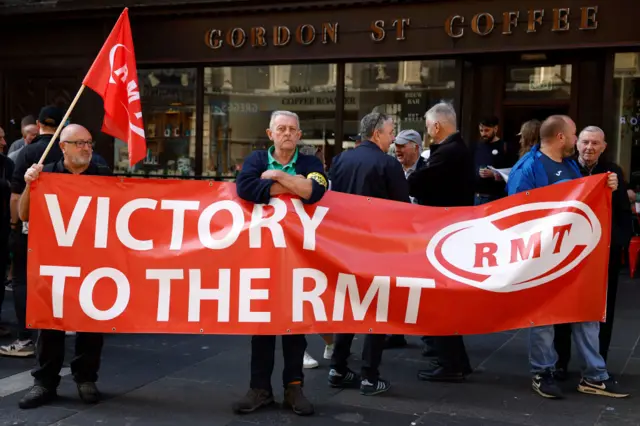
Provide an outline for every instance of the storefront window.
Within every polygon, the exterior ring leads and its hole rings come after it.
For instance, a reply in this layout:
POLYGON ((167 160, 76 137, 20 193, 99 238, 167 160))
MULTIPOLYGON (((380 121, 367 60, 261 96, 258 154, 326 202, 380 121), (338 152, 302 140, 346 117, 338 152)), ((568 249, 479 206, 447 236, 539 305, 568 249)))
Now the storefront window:
POLYGON ((342 148, 353 148, 354 142, 349 141, 348 137, 356 135, 359 131, 359 125, 361 118, 372 111, 383 112, 392 116, 396 126, 396 133, 402 130, 413 129, 424 135, 425 127, 424 114, 432 106, 441 101, 453 103, 455 95, 455 60, 432 60, 428 61, 409 61, 354 63, 346 64, 345 73, 345 121, 344 125, 345 141, 342 148))
POLYGON ((615 121, 614 128, 615 132, 612 139, 616 139, 613 144, 615 153, 614 160, 624 169, 626 179, 630 179, 634 189, 640 189, 640 53, 619 53, 615 55, 614 76, 614 85, 615 107, 613 117, 615 121))
POLYGON ((138 71, 138 80, 140 88, 147 146, 147 157, 132 168, 128 164, 127 144, 115 139, 114 172, 119 173, 129 173, 146 175, 191 176, 195 174, 196 117, 195 113, 196 81, 196 69, 144 69, 138 71))
POLYGON ((265 149, 271 145, 266 133, 272 111, 287 110, 298 113, 303 134, 300 148, 303 152, 317 155, 324 160, 324 154, 334 142, 336 79, 337 68, 335 64, 251 66, 205 68, 204 83, 205 87, 203 149, 203 175, 233 179, 241 168, 244 158, 256 149, 265 149))
POLYGON ((569 101, 571 93, 572 69, 572 65, 556 65, 552 66, 512 66, 507 68, 505 91, 505 101, 550 100, 564 100, 569 101))

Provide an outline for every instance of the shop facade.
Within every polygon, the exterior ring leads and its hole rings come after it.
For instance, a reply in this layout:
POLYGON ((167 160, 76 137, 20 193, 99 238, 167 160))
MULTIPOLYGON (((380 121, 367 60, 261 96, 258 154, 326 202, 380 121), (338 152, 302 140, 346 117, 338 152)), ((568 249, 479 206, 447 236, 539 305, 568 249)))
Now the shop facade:
MULTIPOLYGON (((113 164, 116 173, 232 179, 249 152, 269 146, 265 132, 272 110, 292 110, 300 115, 304 150, 323 156, 327 163, 341 150, 350 148, 361 117, 375 109, 394 115, 397 130, 414 129, 424 134, 424 112, 441 99, 452 103, 458 111, 460 129, 469 144, 477 140, 477 123, 482 116, 495 115, 500 119, 502 137, 514 141, 522 122, 560 112, 573 116, 579 128, 596 124, 606 130, 609 156, 621 164, 627 174, 640 170, 640 31, 637 0, 543 0, 507 1, 434 0, 415 2, 354 1, 346 5, 337 1, 298 2, 204 2, 131 8, 130 15, 137 59, 148 148, 147 158, 133 169, 127 167, 126 145, 105 135, 97 135, 98 151, 113 164)), ((19 30, 19 23, 0 30, 0 35, 12 42, 0 46, 2 88, 1 123, 12 137, 21 117, 50 102, 67 106, 121 10, 107 9, 23 13, 19 21, 55 28, 33 34, 19 30)), ((72 118, 98 134, 102 117, 101 100, 92 93, 84 95, 72 118)))

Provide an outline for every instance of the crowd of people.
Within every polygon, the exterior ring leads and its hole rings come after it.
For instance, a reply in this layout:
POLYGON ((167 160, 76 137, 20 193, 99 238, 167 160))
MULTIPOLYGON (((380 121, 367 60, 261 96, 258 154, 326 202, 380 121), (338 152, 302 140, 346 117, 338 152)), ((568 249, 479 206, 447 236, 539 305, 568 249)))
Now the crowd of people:
MULTIPOLYGON (((277 111, 272 114, 267 134, 273 144, 268 150, 252 152, 245 160, 236 182, 238 196, 250 202, 264 203, 281 194, 291 194, 310 204, 319 202, 328 190, 433 207, 478 206, 512 194, 599 173, 609 173, 607 183, 612 191, 613 203, 612 230, 606 323, 589 322, 530 328, 530 353, 531 388, 544 398, 563 398, 562 392, 555 382, 569 379, 568 365, 571 354, 571 337, 584 366, 577 389, 581 393, 619 398, 629 395, 608 372, 606 364, 613 326, 620 259, 631 236, 631 209, 622 172, 618 166, 603 159, 606 143, 604 131, 594 126, 585 127, 579 134, 571 117, 556 115, 541 122, 533 120, 522 124, 519 144, 508 144, 499 137, 499 123, 493 116, 479 122, 480 141, 474 146, 466 143, 458 130, 456 112, 450 104, 440 103, 427 110, 425 136, 414 130, 404 130, 395 135, 393 117, 375 111, 362 118, 356 148, 343 152, 333 159, 327 172, 322 161, 315 156, 303 154, 298 148, 302 133, 298 116, 290 111, 277 111), (431 140, 427 151, 423 148, 425 139, 431 140), (510 170, 506 180, 499 170, 510 170)), ((9 156, 0 156, 0 178, 4 179, 2 220, 0 231, 1 263, 11 258, 11 276, 18 326, 17 341, 0 348, 0 356, 37 356, 37 365, 33 372, 34 384, 19 402, 21 408, 34 408, 55 400, 64 356, 65 332, 39 329, 35 346, 26 324, 26 256, 28 235, 30 187, 42 171, 86 175, 110 175, 111 171, 93 151, 94 143, 90 131, 77 124, 66 125, 42 165, 37 165, 64 115, 56 107, 45 107, 35 122, 23 121, 23 142, 11 144, 9 156)), ((384 350, 405 345, 405 336, 365 335, 360 372, 348 368, 354 334, 321 335, 325 342, 324 358, 331 361, 327 385, 336 388, 356 388, 364 396, 378 395, 390 390, 391 382, 381 377, 379 369, 384 350)), ((462 336, 423 336, 423 355, 431 358, 430 366, 416 373, 419 380, 435 382, 460 382, 473 373, 462 336)), ((300 415, 312 415, 315 409, 304 393, 304 369, 320 365, 307 350, 307 336, 303 335, 282 335, 284 405, 300 415)), ((252 336, 249 392, 231 407, 237 413, 249 413, 274 402, 272 379, 277 336, 252 336)), ((96 385, 103 343, 102 334, 78 333, 71 369, 81 399, 89 404, 99 402, 100 394, 96 385)), ((0 128, 0 142, 4 143, 4 132, 0 128)))

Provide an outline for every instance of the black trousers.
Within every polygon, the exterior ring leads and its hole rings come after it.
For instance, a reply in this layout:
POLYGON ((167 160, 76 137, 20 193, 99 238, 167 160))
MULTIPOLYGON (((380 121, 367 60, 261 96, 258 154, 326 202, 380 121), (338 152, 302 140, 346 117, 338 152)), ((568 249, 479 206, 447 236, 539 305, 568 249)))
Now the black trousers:
POLYGON ((429 341, 437 355, 437 363, 449 372, 459 372, 463 373, 467 371, 471 370, 470 362, 466 350, 462 336, 434 336, 429 339, 429 341))
MULTIPOLYGON (((369 334, 365 336, 362 358, 361 377, 373 382, 377 381, 379 377, 379 367, 385 346, 386 335, 382 334, 369 334)), ((336 370, 339 374, 344 374, 348 367, 348 359, 351 353, 351 346, 355 334, 335 334, 334 350, 331 362, 331 368, 336 370)))
MULTIPOLYGON (((36 384, 40 385, 49 389, 55 389, 60 383, 60 371, 63 365, 65 353, 65 332, 57 330, 40 330, 36 344, 37 366, 32 372, 36 384)), ((104 335, 97 333, 78 333, 75 337, 75 356, 70 364, 72 374, 76 383, 96 382, 98 378, 98 373, 100 366, 104 335)))
MULTIPOLYGON (((252 336, 251 347, 251 378, 250 387, 253 389, 259 389, 272 391, 271 378, 274 368, 275 358, 276 336, 261 336, 252 336)), ((293 382, 299 381, 304 382, 303 367, 303 361, 305 352, 307 347, 307 343, 305 335, 282 335, 282 348, 284 360, 284 368, 282 378, 284 387, 293 382)))
POLYGON ((2 282, 0 282, 0 318, 1 320, 2 306, 4 301, 5 295, 5 286, 7 266, 9 262, 9 242, 10 228, 8 223, 0 223, 0 277, 2 278, 2 282))
POLYGON ((10 248, 13 254, 13 277, 12 281, 13 285, 14 308, 16 313, 18 328, 18 339, 23 340, 27 340, 32 338, 32 332, 26 326, 27 292, 27 260, 28 238, 27 234, 22 234, 21 230, 12 230, 10 237, 10 248))
MULTIPOLYGON (((607 360, 608 353, 610 346, 615 315, 615 308, 618 288, 619 276, 621 265, 621 257, 623 251, 621 247, 612 247, 610 251, 610 256, 608 274, 607 301, 606 306, 606 322, 601 322, 599 336, 599 351, 604 360, 607 360)), ((554 326, 555 330, 554 346, 558 355, 558 359, 557 368, 562 368, 566 370, 571 357, 571 324, 559 324, 554 326)))

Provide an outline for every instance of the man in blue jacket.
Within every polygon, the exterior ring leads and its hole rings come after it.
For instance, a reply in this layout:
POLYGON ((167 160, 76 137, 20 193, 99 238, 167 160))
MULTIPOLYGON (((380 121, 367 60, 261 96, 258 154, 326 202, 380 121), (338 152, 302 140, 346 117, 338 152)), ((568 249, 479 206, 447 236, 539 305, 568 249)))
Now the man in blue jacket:
MULTIPOLYGON (((272 114, 267 134, 274 144, 269 150, 254 152, 246 158, 236 181, 238 197, 254 203, 267 204, 274 195, 290 194, 301 198, 303 203, 316 203, 323 197, 328 185, 322 162, 315 156, 299 153, 297 145, 302 135, 298 116, 294 113, 286 111, 277 111, 272 114)), ((250 389, 245 397, 233 404, 233 410, 237 413, 249 413, 274 402, 271 381, 274 364, 276 336, 261 336, 252 336, 251 349, 251 376, 250 389)), ((314 411, 313 405, 307 400, 302 391, 303 379, 303 359, 307 344, 305 335, 283 335, 282 340, 284 362, 283 383, 285 390, 285 406, 290 407, 297 415, 311 415, 314 411)))
MULTIPOLYGON (((540 145, 535 146, 517 162, 510 173, 507 187, 509 195, 575 179, 582 177, 578 166, 573 157, 577 140, 575 123, 567 116, 554 115, 546 119, 542 124, 540 130, 540 145)), ((584 367, 578 389, 582 393, 619 398, 629 395, 620 390, 618 384, 608 373, 605 360, 599 353, 599 322, 572 323, 572 332, 577 349, 583 359, 584 367)), ((530 329, 529 357, 533 376, 532 381, 532 389, 545 398, 563 398, 563 393, 557 385, 554 376, 558 355, 554 347, 554 325, 534 327, 530 329)), ((611 173, 608 179, 608 186, 614 191, 618 185, 617 174, 611 173)))

